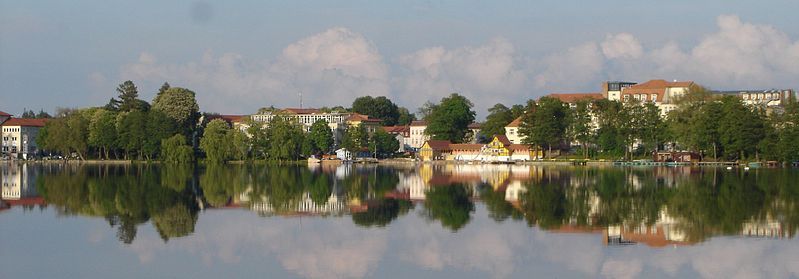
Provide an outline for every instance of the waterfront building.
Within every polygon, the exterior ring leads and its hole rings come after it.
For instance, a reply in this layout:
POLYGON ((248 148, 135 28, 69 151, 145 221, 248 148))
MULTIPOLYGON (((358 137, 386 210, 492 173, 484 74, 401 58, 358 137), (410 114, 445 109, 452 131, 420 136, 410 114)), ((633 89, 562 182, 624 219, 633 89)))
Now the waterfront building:
POLYGON ((373 133, 381 127, 381 120, 357 113, 333 111, 329 112, 324 112, 318 109, 308 108, 287 108, 285 109, 262 110, 257 114, 249 116, 253 121, 262 123, 267 126, 275 116, 280 115, 288 118, 302 126, 305 132, 309 132, 312 125, 319 120, 325 120, 334 137, 335 145, 339 145, 347 128, 360 125, 364 126, 369 134, 373 133))
POLYGON ((519 133, 519 129, 522 119, 522 117, 520 116, 505 126, 505 135, 512 144, 521 144, 524 137, 520 134, 519 133))
POLYGON ((410 128, 409 124, 404 126, 386 126, 382 127, 383 130, 392 135, 396 138, 399 143, 399 147, 397 152, 403 153, 410 150, 410 128))
POLYGON ((419 157, 422 161, 444 160, 453 161, 465 161, 498 162, 527 161, 541 157, 533 154, 527 145, 511 143, 509 139, 504 135, 495 135, 488 144, 455 144, 448 141, 434 140, 430 140, 425 143, 420 150, 419 157))
POLYGON ((36 143, 36 139, 41 128, 45 125, 46 119, 18 118, 9 118, 2 123, 2 153, 12 158, 16 158, 27 159, 36 155, 39 150, 36 143))
POLYGON ((675 101, 688 92, 690 87, 695 84, 691 81, 677 81, 669 82, 665 80, 659 79, 657 80, 651 80, 644 83, 633 85, 622 89, 621 94, 621 101, 626 102, 636 101, 643 103, 650 102, 655 104, 660 110, 661 116, 665 117, 671 111, 677 108, 675 101))
POLYGON ((411 122, 410 127, 410 133, 408 145, 413 149, 417 149, 421 148, 424 143, 430 139, 430 138, 425 132, 427 125, 426 121, 421 120, 411 122))

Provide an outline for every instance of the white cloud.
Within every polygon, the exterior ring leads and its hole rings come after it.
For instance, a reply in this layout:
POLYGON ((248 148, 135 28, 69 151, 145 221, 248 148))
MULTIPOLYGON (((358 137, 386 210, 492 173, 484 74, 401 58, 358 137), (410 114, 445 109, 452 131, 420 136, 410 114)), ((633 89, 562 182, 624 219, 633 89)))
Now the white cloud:
MULTIPOLYGON (((535 80, 535 84, 538 88, 552 90, 578 90, 588 84, 596 83, 600 78, 603 68, 604 58, 597 44, 593 42, 589 42, 575 47, 569 48, 563 52, 552 54, 544 59, 545 69, 536 75, 535 80)), ((598 84, 594 87, 598 88, 598 84)))
POLYGON ((306 105, 318 106, 341 104, 346 105, 357 96, 368 95, 389 95, 387 67, 375 46, 361 35, 343 28, 333 28, 289 45, 273 62, 254 62, 237 53, 225 53, 218 57, 209 51, 204 54, 200 62, 190 62, 183 64, 173 64, 159 63, 154 54, 142 53, 136 63, 123 66, 121 70, 121 78, 144 82, 154 88, 164 81, 168 81, 174 86, 184 86, 197 91, 202 110, 240 113, 253 112, 259 107, 272 105, 294 107, 299 105, 298 92, 303 94, 306 105))
POLYGON ((442 47, 435 47, 423 49, 401 57, 397 61, 404 71, 403 75, 395 81, 397 88, 405 103, 415 106, 421 105, 426 100, 436 101, 454 92, 458 92, 470 99, 481 112, 498 102, 515 102, 519 95, 523 94, 526 83, 526 73, 512 43, 503 38, 496 38, 480 46, 468 46, 452 49, 446 49, 442 47))
POLYGON ((606 39, 601 44, 602 52, 608 59, 627 58, 635 59, 641 57, 643 53, 643 48, 640 43, 632 34, 626 33, 622 33, 614 35, 607 35, 606 39))

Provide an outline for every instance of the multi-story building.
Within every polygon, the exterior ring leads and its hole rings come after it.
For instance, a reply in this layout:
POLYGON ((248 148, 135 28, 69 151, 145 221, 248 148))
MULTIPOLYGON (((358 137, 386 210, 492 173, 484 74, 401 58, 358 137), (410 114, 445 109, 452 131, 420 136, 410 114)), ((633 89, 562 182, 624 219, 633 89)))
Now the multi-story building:
POLYGON ((602 84, 602 93, 603 97, 609 100, 614 101, 621 101, 621 94, 622 90, 626 88, 637 84, 634 82, 612 81, 609 81, 602 84))
POLYGON ((275 116, 280 115, 289 118, 302 125, 304 131, 308 132, 313 124, 320 120, 325 120, 328 124, 328 126, 333 134, 335 144, 338 145, 345 132, 347 127, 362 125, 371 134, 381 127, 380 123, 383 122, 379 119, 371 118, 369 116, 350 112, 340 112, 336 111, 330 112, 324 112, 318 109, 290 108, 285 109, 260 112, 249 117, 254 121, 263 123, 267 126, 275 116))
POLYGON ((2 111, 0 111, 0 125, 7 120, 12 117, 12 115, 2 111))
POLYGON ((547 96, 553 98, 554 98, 568 104, 572 109, 576 108, 578 101, 584 100, 589 101, 593 101, 603 99, 606 97, 601 93, 553 93, 547 96))
POLYGON ((622 89, 621 94, 621 101, 626 102, 634 101, 643 102, 653 102, 660 110, 661 116, 665 117, 669 112, 677 108, 675 101, 688 92, 690 87, 695 84, 691 81, 676 81, 670 82, 660 79, 658 80, 651 80, 644 83, 633 85, 622 89))
POLYGON ((505 130, 505 134, 509 141, 513 144, 521 144, 522 142, 523 137, 519 134, 519 129, 522 119, 521 117, 518 117, 507 125, 506 124, 505 130))
POLYGON ((35 155, 39 150, 36 143, 36 138, 40 128, 44 127, 46 119, 11 118, 10 118, 2 123, 2 153, 12 158, 19 158, 26 159, 35 155))
POLYGON ((741 90, 719 91, 714 91, 715 94, 728 95, 733 95, 742 99, 745 104, 755 106, 759 106, 767 109, 768 110, 783 107, 793 95, 795 98, 795 91, 792 89, 772 89, 770 90, 741 90))
POLYGON ((404 126, 386 126, 382 127, 388 134, 394 135, 397 140, 400 144, 399 148, 396 152, 404 152, 410 148, 409 144, 410 132, 410 128, 409 124, 404 126))
POLYGON ((413 121, 410 125, 410 134, 408 144, 411 148, 416 149, 421 148, 424 143, 429 140, 429 136, 424 133, 427 127, 427 123, 422 120, 417 121, 413 121))

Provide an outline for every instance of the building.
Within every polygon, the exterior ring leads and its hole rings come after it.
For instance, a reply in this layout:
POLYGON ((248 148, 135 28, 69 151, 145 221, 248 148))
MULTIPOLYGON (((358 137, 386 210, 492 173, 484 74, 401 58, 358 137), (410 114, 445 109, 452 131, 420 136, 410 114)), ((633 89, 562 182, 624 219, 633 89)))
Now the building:
POLYGON ((590 102, 606 98, 602 93, 553 93, 548 95, 548 97, 554 98, 559 100, 565 103, 569 104, 570 108, 575 109, 577 105, 578 101, 586 100, 590 102))
POLYGON ((521 144, 523 139, 523 137, 519 134, 519 130, 522 119, 522 117, 520 116, 508 124, 505 128, 505 135, 512 144, 521 144))
POLYGON ((495 135, 488 144, 454 144, 448 141, 434 140, 427 141, 420 150, 420 159, 424 161, 442 160, 455 161, 503 162, 522 161, 527 161, 541 157, 531 153, 529 146, 520 144, 514 144, 504 135, 495 135))
POLYGON ((665 117, 669 112, 677 108, 675 101, 688 92, 690 87, 695 84, 691 81, 677 81, 669 82, 665 80, 659 79, 657 80, 651 80, 644 83, 633 85, 622 89, 621 94, 621 101, 626 102, 637 101, 642 103, 649 102, 654 103, 660 110, 661 116, 665 117))
POLYGON ((470 134, 468 134, 466 140, 465 138, 465 142, 474 143, 476 143, 478 139, 478 136, 481 130, 481 123, 474 122, 476 123, 472 123, 467 126, 470 134))
POLYGON ((18 158, 27 159, 36 155, 39 150, 36 143, 36 139, 41 128, 45 125, 46 119, 16 118, 9 118, 2 123, 2 154, 14 158, 18 158))
POLYGON ((726 95, 731 95, 739 97, 746 105, 757 106, 765 108, 769 111, 771 109, 783 107, 790 99, 793 95, 795 98, 795 91, 791 89, 773 89, 769 90, 741 90, 719 91, 714 91, 713 94, 726 95))
POLYGON ((602 90, 601 94, 602 94, 604 98, 613 101, 621 101, 621 92, 626 88, 637 84, 634 82, 612 81, 609 81, 602 84, 602 90))
POLYGON ((339 145, 347 128, 352 126, 363 125, 370 134, 374 132, 381 127, 381 120, 357 113, 332 111, 333 112, 324 112, 318 109, 308 108, 288 108, 280 110, 266 110, 250 116, 253 121, 263 123, 267 126, 275 116, 279 115, 289 118, 297 123, 301 124, 305 132, 309 132, 312 125, 320 120, 325 120, 333 135, 335 144, 339 145))
POLYGON ((232 128, 238 129, 242 131, 246 132, 246 130, 249 126, 245 122, 248 116, 244 115, 208 115, 208 122, 215 119, 219 119, 225 121, 232 128))
POLYGON ((414 149, 420 149, 424 143, 430 139, 430 137, 424 133, 427 127, 427 123, 422 120, 418 121, 414 121, 410 123, 410 133, 409 140, 407 143, 408 146, 414 149))
POLYGON ((394 135, 397 140, 400 144, 399 148, 397 152, 403 153, 410 150, 409 142, 410 134, 410 128, 409 124, 404 126, 386 126, 382 127, 383 130, 392 135, 394 135))
POLYGON ((12 117, 12 115, 2 111, 0 111, 0 125, 4 122, 12 117))

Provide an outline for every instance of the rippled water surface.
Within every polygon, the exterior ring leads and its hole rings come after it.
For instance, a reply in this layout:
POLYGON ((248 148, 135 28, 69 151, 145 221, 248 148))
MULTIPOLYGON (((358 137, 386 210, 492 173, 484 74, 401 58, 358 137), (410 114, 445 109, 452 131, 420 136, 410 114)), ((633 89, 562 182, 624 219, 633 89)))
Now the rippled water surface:
POLYGON ((533 166, 529 165, 423 165, 385 166, 368 165, 274 166, 257 165, 187 166, 131 165, 26 165, 2 164, 2 200, 0 204, 0 278, 361 278, 458 278, 691 277, 724 278, 799 277, 799 242, 795 237, 799 223, 799 169, 739 169, 672 167, 650 168, 533 166))

